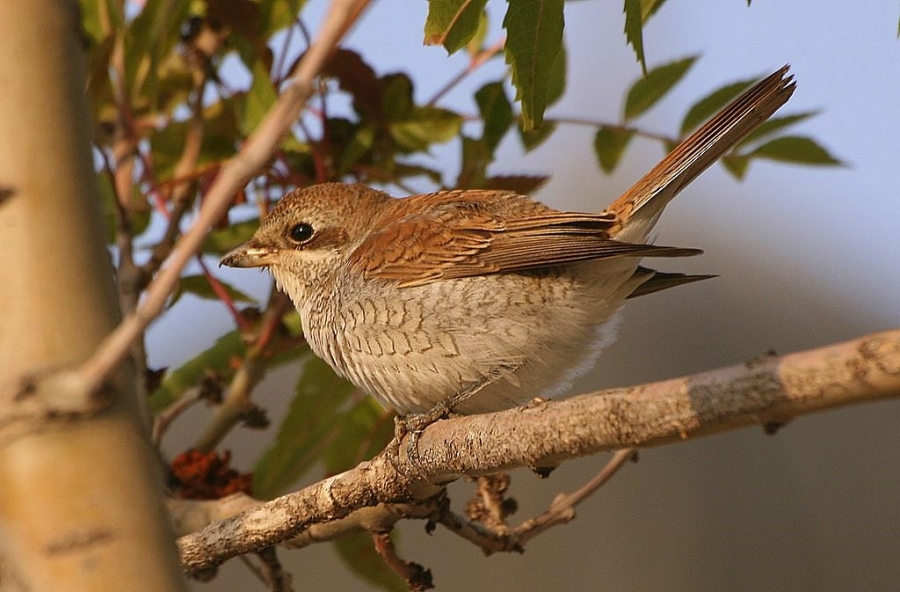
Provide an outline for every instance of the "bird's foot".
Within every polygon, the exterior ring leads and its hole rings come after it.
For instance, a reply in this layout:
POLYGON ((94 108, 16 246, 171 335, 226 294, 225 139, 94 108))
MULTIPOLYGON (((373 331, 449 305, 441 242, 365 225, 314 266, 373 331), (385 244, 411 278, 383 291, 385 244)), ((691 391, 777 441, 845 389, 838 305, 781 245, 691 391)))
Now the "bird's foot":
POLYGON ((425 413, 395 417, 395 430, 394 437, 387 447, 387 458, 398 472, 408 474, 411 466, 418 476, 424 473, 420 460, 418 444, 422 432, 429 426, 436 422, 449 416, 452 408, 454 398, 449 401, 445 401, 438 404, 425 413), (400 462, 400 444, 406 437, 406 457, 403 463, 400 462))
POLYGON ((407 471, 402 470, 399 455, 400 442, 408 435, 406 458, 406 464, 413 467, 417 475, 422 476, 424 472, 419 461, 418 443, 421 433, 430 425, 442 419, 449 417, 455 407, 469 398, 488 384, 498 379, 504 372, 514 368, 497 368, 483 379, 473 383, 446 399, 440 402, 424 413, 418 414, 409 414, 403 417, 397 416, 395 420, 395 436, 386 449, 388 458, 395 470, 407 475, 407 471))

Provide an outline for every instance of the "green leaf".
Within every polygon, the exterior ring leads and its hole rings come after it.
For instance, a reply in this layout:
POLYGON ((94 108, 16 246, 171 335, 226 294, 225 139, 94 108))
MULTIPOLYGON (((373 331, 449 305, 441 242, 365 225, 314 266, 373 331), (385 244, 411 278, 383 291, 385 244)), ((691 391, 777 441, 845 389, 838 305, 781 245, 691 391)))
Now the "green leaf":
POLYGON ((96 44, 108 37, 112 37, 111 33, 115 31, 121 31, 125 29, 124 18, 119 3, 114 0, 79 0, 82 29, 92 43, 96 44))
POLYGON ((554 104, 560 100, 565 92, 566 84, 568 60, 567 59, 567 52, 564 44, 562 44, 548 76, 547 89, 547 105, 549 106, 554 104))
POLYGON ((624 118, 629 120, 642 114, 650 108, 658 101, 686 74, 698 57, 694 56, 660 66, 648 72, 646 76, 640 79, 630 88, 625 101, 624 118))
POLYGON ((333 542, 334 547, 346 566, 359 577, 374 587, 391 592, 406 592, 410 589, 407 585, 376 551, 372 535, 364 531, 337 538, 333 542))
POLYGON ((738 147, 745 146, 773 133, 805 120, 818 114, 818 111, 810 111, 781 117, 774 117, 764 122, 755 130, 739 143, 738 147))
POLYGON ((258 217, 253 219, 229 225, 224 228, 210 232, 205 239, 202 245, 202 252, 207 253, 222 254, 230 250, 249 239, 260 225, 258 217))
POLYGON ((466 49, 470 57, 473 58, 482 52, 488 31, 489 20, 486 12, 482 12, 479 20, 478 27, 475 33, 466 45, 466 49))
POLYGON ((798 136, 783 136, 770 141, 754 149, 748 156, 759 157, 779 161, 801 164, 831 166, 844 164, 835 158, 825 149, 812 139, 798 136))
POLYGON ((381 79, 385 81, 384 91, 381 101, 381 112, 387 120, 392 121, 404 120, 408 118, 414 107, 413 92, 413 84, 410 78, 406 74, 400 73, 386 75, 381 79))
POLYGON ((467 44, 477 33, 487 0, 429 0, 429 10, 424 29, 425 37, 423 42, 427 45, 443 45, 449 54, 452 54, 467 44))
MULTIPOLYGON (((149 405, 152 412, 158 412, 170 405, 189 388, 199 385, 207 370, 213 371, 226 382, 234 376, 235 368, 231 361, 244 358, 246 346, 239 331, 235 330, 227 333, 221 337, 209 348, 201 352, 176 369, 168 371, 160 386, 149 396, 149 405)), ((308 346, 301 345, 282 350, 278 354, 267 360, 267 366, 269 370, 294 360, 309 353, 308 346)), ((300 317, 295 313, 286 315, 284 319, 286 325, 295 332, 300 329, 295 318, 292 322, 292 317, 300 317)))
POLYGON ((274 33, 280 30, 293 25, 297 20, 300 12, 306 3, 305 0, 261 0, 259 4, 260 34, 265 37, 269 37, 274 33))
POLYGON ((624 129, 606 126, 602 126, 595 135, 594 144, 594 149, 600 166, 603 171, 608 174, 612 173, 618 164, 625 150, 633 136, 633 131, 624 129))
POLYGON ((663 4, 665 0, 625 0, 624 5, 626 42, 632 46, 643 73, 647 74, 646 63, 643 42, 643 27, 649 19, 663 4))
POLYGON ((248 136, 254 131, 264 116, 275 102, 278 96, 267 67, 258 59, 252 66, 253 81, 248 91, 240 104, 238 125, 240 132, 243 136, 248 136))
POLYGON ((690 131, 697 127, 716 113, 734 98, 756 81, 756 78, 733 83, 722 87, 709 94, 697 102, 689 109, 682 122, 680 130, 680 135, 684 136, 690 131))
POLYGON ((721 163, 732 176, 739 180, 743 179, 750 162, 750 158, 746 155, 730 154, 725 154, 720 160, 721 163))
MULTIPOLYGON (((203 165, 220 162, 234 155, 236 149, 237 125, 232 104, 226 100, 216 102, 203 110, 204 127, 198 164, 203 165)), ((150 137, 151 149, 153 156, 154 171, 158 180, 171 179, 176 164, 180 159, 184 150, 189 123, 185 121, 177 121, 170 124, 150 137)))
POLYGON ((558 125, 554 122, 547 122, 543 123, 540 127, 525 131, 520 125, 519 127, 520 139, 526 151, 530 151, 541 145, 555 130, 558 125))
POLYGON ((512 106, 507 97, 503 81, 498 81, 483 85, 474 95, 483 121, 483 137, 489 149, 492 154, 515 120, 512 106))
POLYGON ((157 69, 162 60, 171 52, 180 39, 181 25, 187 19, 191 3, 190 0, 147 0, 143 5, 141 12, 133 19, 127 29, 125 49, 126 83, 131 92, 132 100, 136 103, 144 102, 149 97, 156 97, 157 69))
POLYGON ((521 102, 523 128, 527 131, 540 126, 550 96, 549 87, 550 75, 562 46, 564 25, 563 0, 516 0, 510 3, 502 25, 507 31, 505 50, 506 61, 511 67, 513 85, 517 88, 516 99, 521 102))
POLYGON ((389 126, 389 131, 391 136, 397 144, 398 148, 404 151, 411 152, 425 150, 430 144, 446 142, 457 136, 461 128, 463 120, 459 114, 442 108, 428 106, 424 107, 415 107, 408 119, 401 121, 394 121, 389 126))
POLYGON ((228 362, 233 358, 242 356, 245 350, 245 345, 238 331, 231 331, 218 339, 213 346, 194 357, 175 370, 170 370, 160 385, 150 397, 149 402, 152 411, 157 412, 165 408, 177 399, 187 389, 198 385, 208 369, 215 371, 227 379, 233 375, 234 371, 228 362))
MULTIPOLYGON (((273 443, 263 454, 253 469, 253 491, 255 496, 267 500, 283 493, 312 467, 318 463, 331 446, 343 447, 345 443, 336 438, 340 433, 341 409, 354 391, 354 387, 348 382, 338 377, 328 365, 319 358, 310 356, 296 385, 294 396, 273 443)), ((359 434, 354 437, 360 440, 366 434, 359 434)))
POLYGON ((440 184, 442 180, 442 175, 441 171, 417 164, 400 162, 394 162, 391 171, 391 177, 386 179, 380 179, 379 182, 386 183, 400 179, 419 177, 425 177, 435 184, 440 184))
POLYGON ((373 124, 367 123, 359 127, 348 142, 340 156, 338 165, 340 173, 345 173, 373 148, 375 141, 376 133, 376 129, 373 124))
POLYGON ((462 154, 460 171, 454 187, 460 189, 480 188, 485 181, 487 167, 493 159, 491 150, 486 139, 474 139, 463 135, 461 145, 462 154))
POLYGON ((186 107, 193 85, 193 73, 188 62, 174 52, 163 59, 157 69, 156 91, 157 95, 154 99, 155 108, 164 113, 171 116, 178 107, 186 107))
POLYGON ((640 0, 641 8, 641 14, 643 23, 646 23, 652 15, 656 13, 666 0, 640 0))
POLYGON ((393 437, 394 429, 393 415, 385 411, 372 397, 364 396, 354 402, 353 406, 338 417, 333 425, 334 441, 341 445, 327 447, 322 458, 327 474, 334 474, 345 470, 365 460, 370 459, 383 450, 393 437))
POLYGON ((624 0, 625 25, 624 32, 626 36, 626 42, 632 46, 643 73, 646 77, 647 71, 643 43, 643 22, 641 0, 624 0))
MULTIPOLYGON (((192 294, 202 299, 219 300, 219 296, 212 288, 209 281, 202 275, 181 276, 178 284, 175 289, 169 304, 171 306, 186 293, 192 294)), ((256 300, 230 285, 220 281, 220 283, 233 301, 255 304, 256 300)))
POLYGON ((86 94, 91 106, 95 126, 94 130, 94 142, 104 146, 110 146, 117 140, 113 136, 119 124, 119 115, 118 106, 113 91, 113 84, 110 77, 111 71, 109 65, 116 43, 116 38, 111 35, 93 46, 87 53, 86 71, 86 94))
MULTIPOLYGON (((295 308, 283 315, 282 320, 283 326, 286 327, 292 336, 298 337, 302 336, 302 325, 299 313, 295 308)), ((273 360, 280 360, 280 353, 273 360)), ((305 350, 306 348, 302 347, 298 349, 305 350)))

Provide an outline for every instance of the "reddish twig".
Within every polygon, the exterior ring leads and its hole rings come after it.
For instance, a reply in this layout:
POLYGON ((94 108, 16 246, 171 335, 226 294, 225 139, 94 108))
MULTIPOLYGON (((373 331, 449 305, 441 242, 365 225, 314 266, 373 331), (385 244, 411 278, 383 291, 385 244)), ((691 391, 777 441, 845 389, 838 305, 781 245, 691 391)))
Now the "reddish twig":
POLYGON ((372 537, 376 550, 388 566, 402 578, 412 592, 422 591, 434 588, 431 571, 416 563, 403 561, 397 554, 389 533, 373 533, 372 537))
POLYGON ((444 85, 426 104, 429 106, 433 106, 442 98, 469 75, 502 50, 505 44, 505 38, 502 38, 493 45, 483 50, 473 57, 465 68, 444 85))

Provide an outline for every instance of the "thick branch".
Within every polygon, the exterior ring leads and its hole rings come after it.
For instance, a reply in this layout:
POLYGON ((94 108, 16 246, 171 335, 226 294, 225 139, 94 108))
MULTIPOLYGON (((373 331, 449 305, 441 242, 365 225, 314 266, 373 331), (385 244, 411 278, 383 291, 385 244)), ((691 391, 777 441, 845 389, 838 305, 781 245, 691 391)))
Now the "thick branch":
POLYGON ((384 455, 314 485, 178 539, 184 565, 192 572, 211 567, 233 556, 257 550, 295 536, 314 525, 339 520, 359 509, 385 503, 409 503, 431 498, 442 490, 433 483, 445 483, 465 474, 481 474, 525 466, 549 466, 564 460, 601 451, 639 446, 654 446, 754 424, 779 424, 802 414, 866 401, 900 396, 900 330, 869 336, 840 344, 647 385, 604 391, 553 402, 540 402, 503 412, 441 421, 426 429, 418 442, 419 459, 414 467, 405 456, 398 459, 399 473, 384 455))

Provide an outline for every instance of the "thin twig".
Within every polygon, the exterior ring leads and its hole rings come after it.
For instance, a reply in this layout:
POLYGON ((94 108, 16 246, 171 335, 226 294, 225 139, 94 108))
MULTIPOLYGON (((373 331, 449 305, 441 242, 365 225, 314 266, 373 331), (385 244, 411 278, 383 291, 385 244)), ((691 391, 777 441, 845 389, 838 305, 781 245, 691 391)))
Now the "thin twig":
POLYGON ((186 410, 201 400, 202 400, 202 389, 198 387, 193 387, 186 390, 182 395, 166 408, 155 416, 151 432, 151 442, 153 446, 158 448, 162 438, 171 423, 186 410))
MULTIPOLYGON (((194 86, 191 103, 191 116, 188 122, 183 149, 173 171, 173 178, 171 183, 155 187, 157 208, 168 221, 167 227, 162 238, 154 247, 150 258, 141 269, 145 278, 151 278, 170 254, 180 234, 180 224, 191 203, 191 189, 195 185, 192 181, 197 178, 197 167, 202 148, 202 143, 205 131, 205 123, 203 115, 203 94, 208 80, 201 67, 194 75, 194 86), (171 210, 166 207, 171 202, 171 210)), ((147 162, 144 170, 149 172, 151 163, 147 162)))
POLYGON ((251 393, 258 383, 264 378, 267 367, 266 354, 289 305, 289 299, 273 287, 269 303, 257 325, 257 334, 248 348, 242 361, 232 377, 223 400, 217 408, 209 425, 195 441, 191 448, 206 452, 213 450, 218 444, 246 415, 255 406, 251 400, 251 393))
POLYGON ((402 560, 397 554, 389 533, 376 533, 372 534, 375 549, 389 567, 403 579, 411 591, 422 591, 434 588, 431 572, 419 564, 402 560))
POLYGON ((276 334, 277 330, 280 326, 285 313, 292 309, 291 302, 287 295, 280 291, 273 283, 270 290, 269 303, 266 310, 263 314, 263 320, 255 340, 253 346, 260 351, 260 356, 265 351, 276 334))
MULTIPOLYGON (((135 236, 132 220, 134 209, 131 198, 134 187, 134 156, 139 154, 138 145, 139 139, 134 126, 132 106, 126 84, 124 37, 116 33, 111 65, 115 73, 113 86, 118 118, 112 149, 113 161, 112 169, 107 158, 106 165, 111 172, 116 200, 117 220, 115 238, 119 256, 116 268, 117 290, 121 315, 131 314, 138 306, 145 278, 135 261, 133 243, 135 236)), ((134 395, 140 403, 141 418, 148 426, 152 415, 146 405, 147 397, 147 357, 144 332, 140 331, 128 348, 133 368, 134 395)))
POLYGON ((265 584, 267 592, 292 592, 290 579, 290 575, 284 571, 277 557, 276 551, 274 547, 270 547, 256 553, 261 563, 255 572, 265 584))
POLYGON ((524 522, 513 531, 513 536, 516 540, 517 545, 524 547, 527 542, 555 525, 567 523, 573 519, 575 515, 574 508, 592 494, 610 479, 622 466, 636 455, 636 448, 628 448, 617 451, 601 471, 579 489, 570 494, 559 494, 553 501, 549 509, 543 514, 524 522))
POLYGON ((606 128, 621 132, 629 133, 641 137, 666 143, 677 143, 679 139, 662 134, 647 131, 634 126, 618 123, 614 123, 596 120, 590 120, 582 118, 558 116, 544 118, 544 122, 551 124, 565 124, 592 127, 593 128, 606 128))
POLYGON ((505 37, 499 40, 491 46, 484 49, 471 59, 468 65, 460 72, 449 81, 427 101, 426 106, 433 106, 442 98, 469 75, 504 48, 505 42, 505 37))
POLYGON ((449 510, 445 510, 434 517, 434 521, 453 533, 477 546, 487 555, 502 552, 512 552, 521 553, 525 550, 519 546, 509 530, 500 531, 492 530, 479 523, 465 518, 449 510))
POLYGON ((222 403, 218 406, 209 425, 197 438, 191 448, 203 452, 209 452, 214 449, 236 424, 240 422, 253 407, 250 397, 250 392, 263 378, 266 366, 259 356, 247 356, 232 377, 222 403))
MULTIPOLYGON (((471 503, 467 508, 468 520, 447 510, 438 514, 434 519, 450 531, 480 547, 486 555, 501 552, 523 552, 527 542, 554 526, 570 522, 575 516, 574 508, 607 482, 626 462, 636 456, 636 449, 628 448, 616 452, 600 472, 576 491, 571 494, 558 494, 546 512, 525 522, 513 529, 508 528, 504 521, 491 516, 486 520, 484 516, 473 515, 470 509, 471 503)), ((503 510, 493 495, 486 506, 503 510)), ((482 481, 486 477, 479 477, 479 494, 484 497, 482 481)))
POLYGON ((196 260, 201 269, 203 276, 219 300, 228 310, 241 332, 246 333, 251 329, 251 324, 241 312, 236 307, 234 300, 228 292, 225 286, 215 275, 211 273, 208 267, 204 261, 202 255, 198 254, 196 260))
POLYGON ((273 81, 276 88, 279 88, 283 80, 282 76, 284 75, 284 66, 288 50, 292 41, 296 25, 288 28, 278 56, 277 61, 273 69, 274 79, 273 81))

